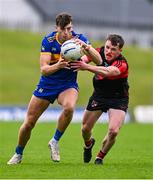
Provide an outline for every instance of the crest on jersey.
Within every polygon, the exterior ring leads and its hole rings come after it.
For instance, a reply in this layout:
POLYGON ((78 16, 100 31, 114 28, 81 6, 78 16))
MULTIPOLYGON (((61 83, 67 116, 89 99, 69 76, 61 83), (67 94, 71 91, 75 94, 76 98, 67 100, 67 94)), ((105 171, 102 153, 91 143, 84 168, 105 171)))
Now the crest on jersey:
POLYGON ((49 37, 47 38, 48 42, 52 42, 55 38, 55 36, 51 37, 49 37))

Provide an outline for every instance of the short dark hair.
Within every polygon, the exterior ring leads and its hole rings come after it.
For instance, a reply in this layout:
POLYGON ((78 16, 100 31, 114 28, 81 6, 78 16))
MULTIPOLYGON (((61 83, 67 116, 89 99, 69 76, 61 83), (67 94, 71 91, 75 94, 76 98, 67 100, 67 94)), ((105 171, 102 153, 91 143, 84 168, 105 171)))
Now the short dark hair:
POLYGON ((72 23, 72 16, 69 14, 65 12, 61 13, 56 16, 56 25, 60 27, 62 29, 64 29, 66 25, 68 25, 71 21, 72 23))
POLYGON ((107 37, 106 41, 109 40, 110 40, 113 46, 119 46, 120 50, 124 45, 124 38, 123 40, 122 36, 115 34, 111 34, 107 37))

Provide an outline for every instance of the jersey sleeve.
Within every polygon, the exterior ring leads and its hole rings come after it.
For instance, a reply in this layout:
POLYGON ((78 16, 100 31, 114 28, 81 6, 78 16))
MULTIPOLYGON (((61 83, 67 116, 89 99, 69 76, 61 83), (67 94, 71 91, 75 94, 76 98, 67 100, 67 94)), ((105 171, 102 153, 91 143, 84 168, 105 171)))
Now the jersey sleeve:
POLYGON ((128 66, 126 62, 127 61, 122 60, 118 60, 114 62, 113 62, 112 66, 113 66, 117 67, 120 71, 120 73, 124 73, 126 70, 127 72, 128 66))
POLYGON ((51 54, 51 50, 50 45, 46 37, 45 37, 42 42, 41 47, 41 54, 51 54))
POLYGON ((81 33, 79 39, 83 41, 87 44, 91 44, 87 38, 88 37, 86 37, 82 34, 81 33))
POLYGON ((96 51, 100 53, 100 48, 96 48, 96 51))

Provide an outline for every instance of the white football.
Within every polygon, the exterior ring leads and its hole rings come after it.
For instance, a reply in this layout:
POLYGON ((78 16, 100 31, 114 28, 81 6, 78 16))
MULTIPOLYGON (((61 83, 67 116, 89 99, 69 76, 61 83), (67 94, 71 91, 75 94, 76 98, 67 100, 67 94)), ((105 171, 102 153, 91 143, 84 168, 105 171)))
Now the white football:
POLYGON ((61 54, 64 58, 65 59, 71 61, 77 60, 79 59, 84 55, 81 49, 81 47, 78 43, 77 45, 76 42, 72 39, 66 41, 62 44, 61 49, 61 54))

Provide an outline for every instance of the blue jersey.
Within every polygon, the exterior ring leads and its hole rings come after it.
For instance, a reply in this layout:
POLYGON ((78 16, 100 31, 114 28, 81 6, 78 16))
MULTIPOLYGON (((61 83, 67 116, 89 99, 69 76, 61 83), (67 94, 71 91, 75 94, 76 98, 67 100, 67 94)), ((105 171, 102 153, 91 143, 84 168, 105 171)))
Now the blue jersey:
MULTIPOLYGON (((50 89, 52 89, 52 86, 58 86, 62 88, 63 86, 63 85, 76 83, 77 73, 78 72, 73 72, 73 70, 71 69, 65 69, 63 68, 49 75, 44 76, 44 75, 41 76, 40 81, 38 85, 39 86, 43 88, 50 89)), ((51 60, 50 65, 51 65, 59 61, 60 57, 61 47, 62 44, 58 41, 58 33, 56 32, 52 32, 52 33, 48 35, 43 39, 41 49, 41 54, 47 54, 51 55, 51 60)), ((72 38, 74 38, 75 37, 83 41, 88 44, 89 44, 89 42, 87 38, 84 35, 80 34, 76 34, 73 30, 71 34, 72 38)))

